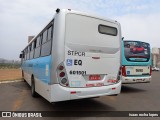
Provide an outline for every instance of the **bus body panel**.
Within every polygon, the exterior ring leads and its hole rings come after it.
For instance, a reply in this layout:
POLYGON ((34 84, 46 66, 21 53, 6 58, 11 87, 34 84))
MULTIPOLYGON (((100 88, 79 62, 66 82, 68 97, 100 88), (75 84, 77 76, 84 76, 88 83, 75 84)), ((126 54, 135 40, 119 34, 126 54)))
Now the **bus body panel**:
POLYGON ((123 84, 128 83, 149 83, 151 80, 151 76, 136 76, 130 77, 132 76, 126 77, 122 76, 122 82, 123 84))
POLYGON ((65 52, 64 54, 65 48, 64 44, 65 34, 65 16, 66 12, 67 11, 63 10, 61 12, 55 15, 54 22, 53 40, 52 43, 52 50, 51 55, 52 59, 54 59, 51 64, 51 83, 49 84, 58 84, 59 82, 57 78, 57 69, 58 65, 62 63, 63 61, 64 63, 65 57, 65 52))
POLYGON ((120 93, 121 89, 121 81, 119 81, 119 83, 113 85, 105 86, 98 87, 84 88, 70 88, 64 87, 58 84, 51 85, 51 90, 53 94, 50 95, 52 95, 51 97, 51 101, 49 102, 54 102, 67 100, 80 99, 100 96, 111 95, 116 95, 120 93), (53 92, 56 91, 58 92, 53 92))
MULTIPOLYGON (((115 22, 106 21, 96 18, 90 17, 92 16, 87 16, 78 14, 74 14, 68 13, 66 16, 66 34, 65 38, 66 43, 74 44, 79 46, 79 48, 84 46, 85 50, 84 48, 85 51, 94 52, 92 53, 99 52, 97 51, 95 50, 98 50, 103 53, 113 54, 117 52, 119 50, 120 46, 120 41, 117 39, 121 39, 119 35, 121 34, 118 32, 116 36, 112 35, 108 35, 106 34, 100 33, 99 27, 100 25, 111 26, 117 28, 118 30, 119 31, 119 24, 115 22)), ((82 51, 82 48, 81 49, 82 51)))
POLYGON ((35 82, 35 91, 42 96, 47 100, 50 101, 51 97, 49 96, 51 96, 50 93, 51 95, 50 88, 50 84, 49 86, 50 82, 51 64, 51 56, 52 55, 43 57, 30 60, 24 62, 22 68, 22 69, 24 73, 24 78, 31 87, 31 81, 32 75, 33 75, 35 82))
POLYGON ((126 75, 131 76, 135 76, 133 75, 139 76, 143 76, 150 75, 150 66, 128 66, 124 67, 126 68, 126 75))
POLYGON ((108 80, 111 79, 116 80, 118 72, 114 71, 119 71, 120 65, 120 43, 119 39, 121 39, 120 34, 120 29, 118 24, 114 22, 115 23, 84 15, 70 13, 66 15, 66 24, 65 45, 65 66, 69 81, 70 88, 71 87, 86 87, 90 85, 96 86, 96 84, 108 85, 108 80), (116 28, 118 30, 118 34, 116 36, 108 35, 100 33, 98 29, 99 25, 111 26, 116 28), (101 79, 92 81, 93 80, 89 80, 89 75, 100 75, 101 79), (108 63, 115 63, 115 65, 111 64, 108 63))
POLYGON ((31 74, 32 75, 34 75, 34 78, 38 79, 47 84, 50 83, 50 74, 51 68, 50 70, 51 62, 51 56, 45 56, 47 57, 35 58, 37 59, 28 60, 23 63, 22 69, 24 72, 24 74, 26 74, 30 75, 30 77, 29 78, 27 77, 28 80, 30 78, 31 81, 31 74))
POLYGON ((44 96, 42 97, 49 101, 51 101, 51 85, 47 84, 39 79, 35 78, 35 90, 39 95, 44 96))
MULTIPOLYGON (((100 59, 95 59, 91 57, 71 56, 67 56, 65 62, 65 66, 68 77, 70 83, 70 87, 85 87, 89 84, 92 84, 101 83, 104 85, 108 85, 108 80, 111 79, 116 80, 117 78, 117 72, 114 71, 119 71, 120 65, 118 64, 119 60, 119 58, 116 59, 116 57, 102 57, 101 54, 94 54, 91 56, 96 57, 100 57, 100 59), (96 74, 101 76, 101 80, 89 80, 89 76, 92 75, 96 75, 96 74), (109 64, 107 63, 117 63, 117 65, 109 64), (67 62, 70 61, 70 63, 67 62)), ((116 54, 120 54, 118 51, 116 54)), ((84 53, 87 55, 87 52, 84 53)))
POLYGON ((24 78, 29 85, 31 86, 31 75, 24 71, 26 70, 22 69, 24 72, 24 78))

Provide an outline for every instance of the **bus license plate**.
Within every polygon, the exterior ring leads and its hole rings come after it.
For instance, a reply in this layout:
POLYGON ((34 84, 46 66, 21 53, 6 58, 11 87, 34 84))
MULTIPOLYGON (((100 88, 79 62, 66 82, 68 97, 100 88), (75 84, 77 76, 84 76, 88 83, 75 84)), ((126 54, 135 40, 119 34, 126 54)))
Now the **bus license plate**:
POLYGON ((136 79, 137 83, 138 82, 142 81, 142 79, 136 79))
POLYGON ((89 80, 100 80, 101 79, 100 75, 90 75, 89 78, 89 80))

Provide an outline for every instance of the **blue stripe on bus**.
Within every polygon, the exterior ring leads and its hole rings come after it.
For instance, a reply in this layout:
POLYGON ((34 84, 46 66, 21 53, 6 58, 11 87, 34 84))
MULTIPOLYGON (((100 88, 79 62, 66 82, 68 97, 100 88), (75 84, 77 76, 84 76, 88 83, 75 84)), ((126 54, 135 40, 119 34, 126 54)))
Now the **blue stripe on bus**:
POLYGON ((34 77, 40 80, 45 83, 50 83, 50 77, 51 61, 51 55, 49 56, 47 56, 34 59, 30 60, 23 61, 22 68, 24 71, 25 72, 31 75, 32 73, 34 76, 34 77))
POLYGON ((129 59, 134 61, 138 60, 139 61, 143 61, 141 62, 148 60, 145 58, 139 58, 141 59, 137 58, 129 58, 129 59))

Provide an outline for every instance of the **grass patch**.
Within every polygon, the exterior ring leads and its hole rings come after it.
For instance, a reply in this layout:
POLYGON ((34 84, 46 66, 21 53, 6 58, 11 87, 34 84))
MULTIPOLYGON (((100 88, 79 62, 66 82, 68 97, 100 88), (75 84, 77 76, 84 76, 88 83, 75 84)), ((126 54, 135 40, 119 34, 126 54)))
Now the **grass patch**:
POLYGON ((22 74, 21 69, 0 69, 0 81, 9 80, 17 80, 22 79, 22 74))

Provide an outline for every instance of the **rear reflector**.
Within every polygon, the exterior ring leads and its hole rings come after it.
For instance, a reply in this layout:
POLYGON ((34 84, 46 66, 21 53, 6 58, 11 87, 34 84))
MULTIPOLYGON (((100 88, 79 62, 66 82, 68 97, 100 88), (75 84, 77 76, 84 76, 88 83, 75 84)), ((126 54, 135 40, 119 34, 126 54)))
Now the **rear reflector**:
POLYGON ((94 87, 96 85, 92 84, 86 84, 86 87, 94 87))
POLYGON ((70 94, 76 94, 76 91, 71 91, 70 94))
POLYGON ((107 82, 110 83, 116 83, 118 81, 116 80, 109 79, 107 82))
POLYGON ((112 88, 112 90, 115 90, 117 88, 112 88))

